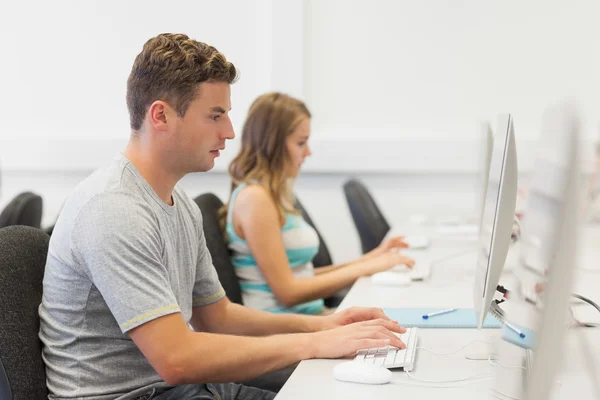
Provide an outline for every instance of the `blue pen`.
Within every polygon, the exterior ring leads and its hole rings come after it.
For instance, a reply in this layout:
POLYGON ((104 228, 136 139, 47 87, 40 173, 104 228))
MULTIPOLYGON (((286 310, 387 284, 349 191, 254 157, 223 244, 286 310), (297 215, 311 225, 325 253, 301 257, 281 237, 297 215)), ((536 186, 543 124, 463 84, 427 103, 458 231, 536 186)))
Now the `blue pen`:
POLYGON ((517 328, 508 322, 505 321, 504 323, 508 328, 512 330, 519 335, 520 338, 523 339, 527 336, 523 333, 517 328))
POLYGON ((426 320, 431 317, 448 313, 453 312, 457 310, 457 308, 451 308, 443 310, 440 311, 427 314, 423 315, 422 318, 426 320))

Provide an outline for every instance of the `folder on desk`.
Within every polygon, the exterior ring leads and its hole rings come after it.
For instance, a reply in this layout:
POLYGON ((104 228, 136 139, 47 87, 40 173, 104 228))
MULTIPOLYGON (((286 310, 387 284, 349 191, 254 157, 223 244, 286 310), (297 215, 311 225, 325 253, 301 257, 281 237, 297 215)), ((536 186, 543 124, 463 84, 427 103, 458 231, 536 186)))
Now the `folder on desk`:
POLYGON ((522 338, 513 330, 505 326, 502 331, 502 337, 504 340, 523 348, 528 349, 534 349, 536 339, 535 332, 529 329, 513 324, 518 328, 521 333, 525 334, 525 338, 522 338))
MULTIPOLYGON (((423 315, 438 312, 443 308, 384 308, 383 310, 386 315, 393 320, 397 320, 400 325, 404 327, 433 328, 477 328, 477 323, 476 314, 474 308, 460 308, 455 311, 425 319, 423 319, 423 315)), ((501 328, 502 324, 492 316, 488 315, 484 321, 483 328, 501 328)))

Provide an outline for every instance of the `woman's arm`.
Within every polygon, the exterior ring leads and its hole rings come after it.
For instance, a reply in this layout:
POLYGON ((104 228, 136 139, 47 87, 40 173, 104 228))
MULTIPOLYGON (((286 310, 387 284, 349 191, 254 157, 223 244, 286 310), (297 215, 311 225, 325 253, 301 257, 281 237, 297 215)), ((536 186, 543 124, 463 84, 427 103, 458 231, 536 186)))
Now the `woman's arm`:
MULTIPOLYGON (((322 267, 318 267, 314 269, 315 275, 318 275, 331 272, 351 265, 354 263, 352 262, 347 262, 349 263, 331 265, 322 267)), ((357 261, 361 261, 363 259, 362 258, 357 260, 357 261)))
POLYGON ((388 269, 402 262, 406 258, 394 252, 388 252, 374 258, 353 263, 343 268, 330 268, 329 273, 321 273, 311 278, 296 278, 293 274, 286 255, 281 233, 281 228, 277 207, 265 189, 257 185, 250 185, 238 194, 233 209, 233 216, 234 229, 239 236, 247 241, 249 248, 269 286, 277 298, 284 306, 289 307, 309 301, 327 297, 352 284, 359 277, 388 269))
MULTIPOLYGON (((404 236, 396 236, 383 241, 378 247, 363 255, 354 261, 341 264, 337 264, 323 267, 315 268, 315 274, 317 275, 330 272, 345 267, 350 266, 358 262, 362 262, 376 258, 387 252, 394 250, 398 250, 409 246, 404 241, 404 236)), ((402 263, 404 263, 411 268, 414 264, 414 260, 406 256, 402 263)))
MULTIPOLYGON (((341 264, 335 264, 333 265, 315 268, 315 275, 319 275, 324 273, 328 273, 345 267, 351 266, 355 264, 377 259, 387 252, 397 249, 406 247, 401 237, 389 239, 388 241, 384 242, 377 248, 368 253, 365 254, 354 261, 341 264)), ((415 263, 414 259, 402 255, 402 260, 397 264, 404 264, 411 268, 415 263)))

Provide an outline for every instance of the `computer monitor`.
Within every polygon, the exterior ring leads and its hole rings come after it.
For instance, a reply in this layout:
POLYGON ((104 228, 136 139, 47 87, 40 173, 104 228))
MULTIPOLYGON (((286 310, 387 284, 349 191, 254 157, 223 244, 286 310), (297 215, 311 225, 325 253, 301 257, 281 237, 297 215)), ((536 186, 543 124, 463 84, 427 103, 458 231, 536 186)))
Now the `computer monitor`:
POLYGON ((555 382, 555 377, 561 362, 560 357, 562 352, 556 350, 562 347, 567 325, 569 298, 574 277, 576 260, 576 248, 580 209, 578 148, 579 124, 575 111, 569 106, 561 106, 549 109, 544 116, 541 144, 542 148, 535 160, 522 228, 522 241, 531 243, 521 251, 534 254, 535 263, 520 263, 514 274, 521 280, 521 286, 532 284, 531 277, 537 282, 545 282, 545 289, 541 296, 543 308, 543 312, 528 324, 535 333, 533 362, 526 374, 523 400, 539 400, 548 399, 555 382), (550 136, 554 137, 550 143, 546 139, 550 136), (529 236, 534 236, 536 240, 531 240, 529 236))
MULTIPOLYGON (((552 249, 556 225, 561 222, 556 218, 549 218, 550 215, 558 215, 558 210, 562 205, 562 197, 549 192, 560 186, 568 164, 566 148, 572 135, 573 128, 569 128, 565 115, 566 111, 551 107, 545 111, 542 120, 541 138, 538 142, 536 156, 529 184, 530 188, 521 223, 521 237, 519 245, 519 260, 522 267, 515 273, 520 273, 522 277, 529 276, 530 280, 545 276, 545 272, 550 265, 554 253, 552 249)), ((522 281, 523 294, 530 291, 529 285, 522 281)))
POLYGON ((474 303, 477 319, 477 326, 480 330, 491 306, 505 261, 510 243, 516 203, 518 174, 516 147, 514 136, 513 119, 509 114, 499 116, 492 153, 481 228, 479 238, 479 254, 476 267, 474 289, 474 303))
POLYGON ((478 128, 479 149, 480 147, 479 158, 477 190, 476 189, 477 196, 478 218, 479 230, 481 230, 481 223, 483 220, 483 213, 485 204, 488 181, 494 141, 491 125, 489 121, 480 121, 478 128))

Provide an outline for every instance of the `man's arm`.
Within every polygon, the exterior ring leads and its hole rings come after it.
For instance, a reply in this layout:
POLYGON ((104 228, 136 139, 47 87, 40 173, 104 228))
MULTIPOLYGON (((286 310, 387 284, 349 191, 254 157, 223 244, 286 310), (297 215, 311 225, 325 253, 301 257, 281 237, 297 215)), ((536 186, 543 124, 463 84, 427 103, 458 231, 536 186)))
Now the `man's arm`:
POLYGON ((279 335, 264 337, 253 337, 226 335, 191 331, 185 323, 180 313, 174 313, 152 320, 129 331, 129 335, 162 379, 170 385, 194 383, 242 381, 279 369, 298 361, 310 358, 338 358, 353 354, 360 349, 390 345, 400 347, 405 347, 393 332, 401 333, 401 328, 390 320, 373 320, 355 323, 334 329, 314 333, 279 335))
POLYGON ((193 314, 190 322, 196 332, 206 332, 253 336, 264 336, 285 333, 303 333, 316 332, 326 328, 323 317, 292 314, 276 314, 248 308, 231 302, 225 297, 220 300, 209 305, 193 308, 193 314))

